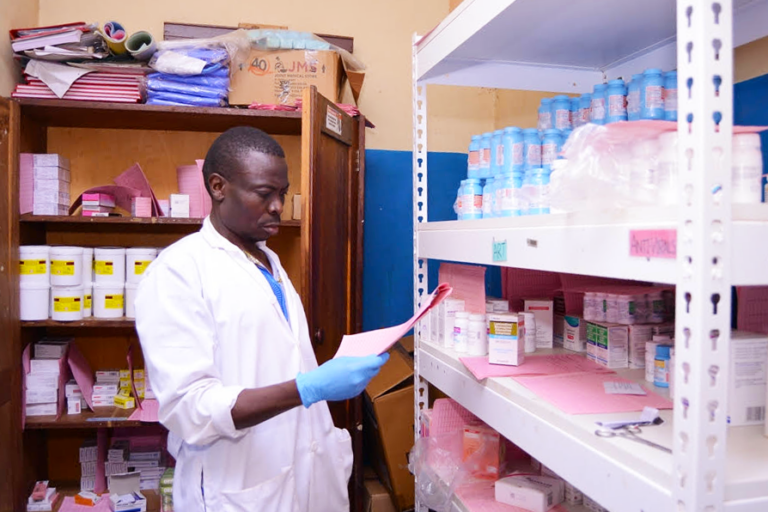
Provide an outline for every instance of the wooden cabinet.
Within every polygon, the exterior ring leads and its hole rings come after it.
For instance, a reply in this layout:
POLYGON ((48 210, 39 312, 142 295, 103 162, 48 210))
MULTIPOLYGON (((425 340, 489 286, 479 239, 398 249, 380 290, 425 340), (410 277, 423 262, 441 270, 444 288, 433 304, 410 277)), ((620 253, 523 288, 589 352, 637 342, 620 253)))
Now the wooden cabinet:
MULTIPOLYGON (((278 254, 304 302, 313 344, 320 364, 333 356, 343 334, 361 330, 361 289, 365 119, 349 117, 312 88, 305 91, 302 113, 212 108, 189 108, 42 100, 0 101, 0 250, 0 418, 0 512, 21 510, 35 479, 51 479, 52 483, 75 489, 79 486, 79 467, 74 449, 86 437, 95 437, 96 428, 137 427, 140 423, 125 421, 125 411, 111 409, 74 416, 28 418, 22 429, 21 410, 23 401, 21 355, 24 347, 47 335, 71 335, 93 368, 124 367, 127 350, 132 346, 139 366, 143 366, 132 319, 90 320, 68 323, 52 321, 22 322, 19 318, 18 245, 30 244, 101 246, 165 246, 200 228, 201 219, 154 219, 65 217, 19 215, 19 152, 61 153, 72 161, 72 198, 91 186, 106 184, 135 162, 140 163, 158 196, 165 197, 176 190, 176 167, 204 157, 210 144, 220 132, 235 126, 255 126, 273 135, 285 147, 291 185, 288 196, 302 194, 302 221, 292 220, 288 201, 279 234, 267 242, 278 254), (95 416, 115 420, 88 421, 95 416)), ((355 448, 356 467, 349 487, 353 510, 362 510, 361 408, 360 399, 331 405, 335 423, 350 430, 355 448)))

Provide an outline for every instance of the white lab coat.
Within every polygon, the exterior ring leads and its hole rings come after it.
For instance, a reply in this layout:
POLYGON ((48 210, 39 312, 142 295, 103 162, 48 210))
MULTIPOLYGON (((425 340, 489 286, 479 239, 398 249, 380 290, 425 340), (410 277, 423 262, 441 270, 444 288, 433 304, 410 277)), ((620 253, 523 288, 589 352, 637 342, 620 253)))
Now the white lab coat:
POLYGON ((349 432, 334 428, 326 401, 308 408, 297 407, 256 426, 236 431, 230 412, 242 389, 257 388, 292 380, 297 374, 317 368, 300 299, 274 252, 261 245, 284 284, 290 325, 265 277, 241 250, 221 236, 207 218, 200 232, 190 235, 164 250, 148 268, 138 290, 136 301, 136 323, 151 384, 159 402, 159 419, 169 430, 169 451, 178 461, 174 481, 174 509, 187 512, 341 512, 349 509, 347 486, 353 461, 349 432))

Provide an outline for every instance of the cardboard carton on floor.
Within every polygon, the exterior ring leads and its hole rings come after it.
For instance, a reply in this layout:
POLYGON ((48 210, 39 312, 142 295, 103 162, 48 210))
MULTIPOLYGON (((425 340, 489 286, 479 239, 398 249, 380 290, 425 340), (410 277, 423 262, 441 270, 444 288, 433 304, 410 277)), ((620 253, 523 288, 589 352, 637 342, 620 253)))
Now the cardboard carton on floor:
POLYGON ((333 51, 289 50, 268 51, 252 49, 247 60, 238 67, 230 69, 231 89, 229 96, 229 105, 249 105, 254 102, 269 104, 284 104, 293 105, 296 99, 300 99, 305 88, 314 85, 320 94, 335 102, 340 100, 341 85, 344 75, 339 55, 333 51))
POLYGON ((373 479, 366 479, 364 483, 365 491, 363 512, 397 512, 389 493, 374 474, 373 479))
POLYGON ((366 388, 365 401, 365 445, 370 454, 373 465, 383 484, 391 494, 397 510, 406 510, 414 506, 414 479, 408 468, 408 455, 413 446, 414 436, 413 409, 414 403, 413 374, 413 360, 398 343, 390 352, 390 359, 366 388))

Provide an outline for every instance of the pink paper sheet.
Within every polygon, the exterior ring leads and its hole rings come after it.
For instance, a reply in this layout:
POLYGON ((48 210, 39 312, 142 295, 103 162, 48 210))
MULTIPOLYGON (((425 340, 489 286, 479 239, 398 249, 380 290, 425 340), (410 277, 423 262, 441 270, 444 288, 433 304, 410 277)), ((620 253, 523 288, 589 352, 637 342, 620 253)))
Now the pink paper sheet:
POLYGON ((672 402, 658 395, 646 388, 647 396, 609 394, 605 393, 603 383, 608 381, 627 382, 633 382, 611 374, 601 373, 573 373, 569 374, 544 376, 517 376, 515 379, 540 397, 551 403, 561 410, 569 414, 597 414, 642 411, 644 407, 652 407, 658 409, 672 409, 672 402))
POLYGON ((20 172, 19 181, 19 198, 20 214, 32 213, 34 205, 34 156, 30 153, 19 153, 19 168, 20 172))
MULTIPOLYGON (((113 180, 119 186, 125 187, 138 190, 141 197, 150 197, 152 200, 154 216, 160 216, 161 212, 159 204, 146 176, 138 163, 136 163, 113 180)), ((129 206, 128 211, 131 211, 129 206)))
MULTIPOLYGON (((31 344, 27 344, 22 353, 22 363, 23 367, 22 378, 22 389, 25 394, 26 392, 26 378, 27 374, 31 371, 31 365, 30 361, 31 357, 31 344)), ((21 412, 21 421, 22 431, 25 427, 26 415, 26 395, 21 402, 22 411, 21 412)))
POLYGON ((95 506, 92 507, 75 504, 74 497, 64 497, 58 512, 110 512, 110 508, 108 496, 104 496, 95 506))
POLYGON ((481 423, 481 420, 453 399, 447 398, 436 399, 433 405, 432 416, 430 426, 430 436, 439 436, 456 432, 463 429, 465 425, 481 423))
POLYGON ((503 297, 509 300, 509 305, 510 311, 522 311, 524 306, 524 299, 541 298, 553 298, 556 290, 560 289, 561 285, 559 274, 551 272, 504 267, 502 269, 502 293, 503 297))
MULTIPOLYGON (((458 487, 455 492, 466 508, 472 512, 529 512, 528 510, 495 501, 495 489, 494 482, 490 481, 477 481, 471 483, 465 484, 458 487)), ((567 509, 560 505, 550 509, 550 512, 567 512, 567 509)))
POLYGON ((677 237, 677 229, 672 229, 642 230, 630 230, 629 236, 630 257, 636 257, 664 259, 676 259, 677 237))
POLYGON ((610 374, 616 373, 577 354, 556 354, 550 355, 529 356, 525 358, 525 362, 520 366, 512 366, 489 364, 487 356, 477 357, 465 357, 459 359, 478 381, 491 377, 545 376, 582 372, 610 374))
POLYGON ((474 266, 449 263, 441 263, 439 269, 439 282, 448 284, 453 290, 452 297, 465 301, 464 310, 474 313, 485 314, 485 267, 481 266, 474 266))
POLYGON ((147 399, 142 401, 141 406, 134 411, 128 419, 132 421, 138 421, 150 423, 155 423, 159 422, 159 404, 157 400, 153 399, 147 399))
POLYGON ((737 328, 740 330, 759 333, 768 333, 768 286, 753 286, 751 287, 737 287, 738 306, 737 317, 737 328))
POLYGON ((89 408, 93 411, 92 398, 92 393, 94 382, 94 374, 87 361, 74 343, 70 343, 68 353, 68 364, 74 378, 81 390, 84 398, 89 408))
MULTIPOLYGON (((203 212, 203 216, 206 217, 211 213, 212 205, 211 198, 207 191, 205 184, 204 178, 201 178, 201 189, 203 212)), ((199 175, 203 176, 204 159, 197 159, 196 162, 199 171, 199 175)))
POLYGON ((129 213, 132 209, 132 198, 141 196, 141 192, 136 189, 114 185, 103 185, 105 186, 94 187, 84 191, 78 199, 70 206, 69 212, 71 216, 82 203, 82 195, 88 193, 100 193, 109 194, 115 197, 115 204, 129 213))
POLYGON ((354 357, 362 357, 370 355, 378 355, 387 351, 401 338, 432 308, 436 306, 451 294, 453 288, 442 282, 424 302, 422 307, 411 319, 400 325, 352 335, 345 335, 342 339, 340 346, 334 358, 349 356, 354 357))
POLYGON ((68 358, 66 354, 58 360, 59 364, 59 383, 57 405, 57 410, 56 419, 58 420, 64 413, 66 402, 66 384, 69 379, 69 374, 67 362, 68 358))

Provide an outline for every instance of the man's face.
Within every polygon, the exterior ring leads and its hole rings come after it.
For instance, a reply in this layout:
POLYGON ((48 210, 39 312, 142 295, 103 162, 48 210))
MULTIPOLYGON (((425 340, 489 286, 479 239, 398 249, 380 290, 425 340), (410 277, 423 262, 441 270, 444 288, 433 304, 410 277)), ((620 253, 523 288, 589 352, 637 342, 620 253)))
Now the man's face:
POLYGON ((240 160, 240 169, 232 170, 230 178, 221 189, 222 200, 219 206, 220 218, 227 228, 244 240, 251 242, 263 241, 277 234, 286 194, 289 186, 286 160, 283 158, 253 151, 249 151, 240 160))

